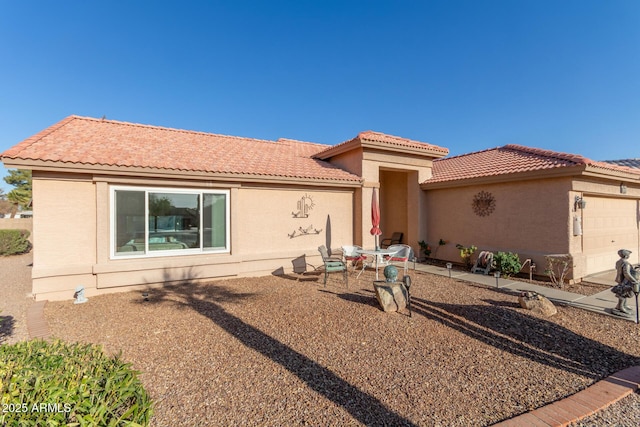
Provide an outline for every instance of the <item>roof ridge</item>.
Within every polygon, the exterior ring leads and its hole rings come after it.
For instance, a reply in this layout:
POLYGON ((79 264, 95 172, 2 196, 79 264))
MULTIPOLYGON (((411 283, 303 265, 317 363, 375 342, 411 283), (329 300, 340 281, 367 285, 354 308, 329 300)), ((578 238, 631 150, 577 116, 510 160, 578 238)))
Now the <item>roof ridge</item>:
POLYGON ((399 136, 377 131, 369 130, 359 132, 356 138, 366 138, 366 134, 371 134, 396 139, 403 142, 413 144, 419 144, 429 146, 429 147, 438 151, 449 151, 443 147, 438 146, 429 142, 420 141, 413 139, 408 138, 399 136))
POLYGON ((557 158, 563 160, 570 161, 578 164, 593 165, 597 163, 590 159, 580 155, 556 151, 552 150, 529 147, 517 144, 508 144, 499 148, 510 149, 548 157, 557 158))
POLYGON ((313 145, 323 146, 327 147, 327 144, 320 143, 316 142, 305 141, 289 138, 284 137, 280 137, 274 142, 290 142, 302 144, 313 145))
POLYGON ((640 161, 640 157, 632 157, 630 158, 619 159, 601 160, 601 162, 612 162, 631 161, 640 161))
POLYGON ((247 140, 272 144, 280 143, 279 141, 248 137, 238 136, 208 132, 183 129, 174 128, 163 126, 138 123, 129 122, 110 119, 98 119, 93 117, 77 116, 70 116, 70 117, 97 122, 105 122, 113 124, 151 129, 164 131, 207 136, 214 136, 238 140, 247 140))
POLYGON ((492 147, 494 148, 489 148, 477 151, 466 153, 459 154, 454 156, 450 156, 437 159, 434 160, 434 162, 439 162, 468 156, 491 151, 497 150, 504 147, 492 147))

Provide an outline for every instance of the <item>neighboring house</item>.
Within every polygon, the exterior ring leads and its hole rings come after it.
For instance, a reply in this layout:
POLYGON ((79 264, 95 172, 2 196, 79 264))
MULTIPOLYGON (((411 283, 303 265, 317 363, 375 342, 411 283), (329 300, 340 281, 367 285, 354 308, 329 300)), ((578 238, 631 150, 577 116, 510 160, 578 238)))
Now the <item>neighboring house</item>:
POLYGON ((37 299, 70 299, 76 286, 85 286, 87 295, 179 281, 268 274, 292 268, 292 261, 304 255, 309 263, 319 265, 318 245, 334 248, 353 243, 369 247, 375 242, 369 232, 373 188, 379 189, 383 238, 398 230, 417 252, 420 239, 435 243, 441 238, 450 242, 439 250, 437 257, 460 262, 455 243, 491 250, 514 251, 542 266, 546 253, 572 253, 576 264, 572 277, 578 279, 590 273, 613 268, 619 246, 638 252, 638 200, 640 196, 640 172, 630 168, 595 162, 580 157, 512 145, 445 159, 447 148, 370 131, 362 132, 347 142, 332 146, 289 140, 268 141, 71 116, 0 154, 5 166, 33 170, 33 195, 38 213, 33 219, 34 254, 32 291, 37 299), (576 217, 581 220, 581 235, 577 235, 576 217), (588 202, 582 210, 575 197, 588 202))
POLYGON ((611 160, 609 160, 603 161, 609 163, 614 164, 620 166, 630 167, 631 168, 640 169, 640 158, 635 158, 631 159, 611 160))

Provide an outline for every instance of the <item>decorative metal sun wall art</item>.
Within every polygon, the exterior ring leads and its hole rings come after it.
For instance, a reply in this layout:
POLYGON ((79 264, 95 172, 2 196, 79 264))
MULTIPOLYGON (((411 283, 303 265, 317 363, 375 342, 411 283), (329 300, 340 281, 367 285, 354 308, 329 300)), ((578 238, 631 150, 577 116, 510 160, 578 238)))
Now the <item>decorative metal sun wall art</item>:
POLYGON ((475 195, 473 199, 472 206, 473 210, 475 214, 482 217, 490 215, 495 209, 495 200, 494 196, 490 193, 485 191, 481 191, 475 195))

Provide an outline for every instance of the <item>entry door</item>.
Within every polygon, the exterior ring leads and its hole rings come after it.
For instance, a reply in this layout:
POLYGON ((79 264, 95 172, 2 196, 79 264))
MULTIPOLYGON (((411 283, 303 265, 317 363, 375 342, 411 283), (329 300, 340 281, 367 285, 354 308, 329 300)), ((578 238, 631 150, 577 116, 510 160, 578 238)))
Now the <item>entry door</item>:
POLYGON ((599 197, 585 197, 586 206, 582 212, 583 216, 583 246, 586 257, 586 274, 592 274, 613 269, 619 257, 617 253, 619 249, 628 249, 633 252, 629 260, 634 264, 638 263, 640 248, 640 234, 638 226, 638 201, 634 200, 599 197))

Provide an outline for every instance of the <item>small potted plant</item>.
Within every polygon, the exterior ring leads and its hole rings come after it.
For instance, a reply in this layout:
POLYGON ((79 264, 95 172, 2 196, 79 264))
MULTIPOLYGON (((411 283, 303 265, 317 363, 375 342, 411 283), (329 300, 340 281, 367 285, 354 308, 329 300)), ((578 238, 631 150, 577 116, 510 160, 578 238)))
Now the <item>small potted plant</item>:
POLYGON ((425 259, 430 257, 432 250, 429 244, 423 240, 422 240, 418 242, 418 243, 420 247, 421 251, 424 255, 425 259))

